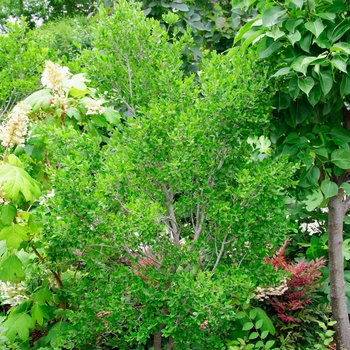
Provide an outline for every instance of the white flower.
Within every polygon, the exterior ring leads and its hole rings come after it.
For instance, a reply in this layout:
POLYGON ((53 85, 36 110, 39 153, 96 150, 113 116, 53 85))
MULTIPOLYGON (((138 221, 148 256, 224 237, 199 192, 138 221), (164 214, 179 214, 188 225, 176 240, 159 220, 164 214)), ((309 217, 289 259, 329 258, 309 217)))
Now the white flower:
POLYGON ((25 137, 28 131, 28 126, 29 120, 26 114, 30 112, 31 107, 24 102, 21 102, 15 106, 7 118, 0 127, 0 140, 2 140, 2 146, 7 147, 13 147, 16 143, 24 147, 25 137))
POLYGON ((71 74, 68 67, 62 67, 50 61, 46 61, 44 72, 43 72, 41 81, 43 85, 44 86, 50 89, 52 89, 56 91, 62 89, 64 80, 68 79, 71 74))
POLYGON ((99 100, 95 100, 91 98, 86 98, 84 99, 85 105, 86 109, 87 107, 87 111, 86 115, 90 115, 101 114, 105 111, 105 109, 102 105, 103 102, 104 104, 104 101, 100 99, 99 100))

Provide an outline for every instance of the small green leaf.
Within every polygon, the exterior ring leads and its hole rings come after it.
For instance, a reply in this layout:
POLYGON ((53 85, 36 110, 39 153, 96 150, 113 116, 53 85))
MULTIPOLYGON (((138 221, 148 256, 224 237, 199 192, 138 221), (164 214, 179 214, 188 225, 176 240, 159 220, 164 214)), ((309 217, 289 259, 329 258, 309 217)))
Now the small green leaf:
POLYGON ((242 311, 240 311, 236 313, 235 318, 238 319, 242 319, 246 317, 247 317, 246 313, 242 311))
POLYGON ((106 117, 107 121, 113 125, 116 125, 120 123, 120 116, 119 112, 114 110, 110 108, 105 108, 103 115, 106 117))
POLYGON ((15 341, 17 333, 21 340, 26 341, 29 339, 30 330, 34 328, 35 324, 34 320, 26 313, 19 313, 21 314, 16 314, 8 318, 3 324, 3 326, 8 329, 4 333, 11 343, 15 341))
POLYGON ((258 31, 253 31, 253 33, 251 34, 246 38, 241 46, 241 48, 244 52, 248 47, 249 45, 259 37, 263 35, 264 33, 264 31, 262 30, 256 30, 258 31))
MULTIPOLYGON (((260 329, 262 332, 267 331, 272 335, 275 335, 276 331, 274 326, 271 320, 264 310, 258 307, 254 308, 257 310, 257 319, 259 320, 263 320, 263 323, 260 329)), ((263 340, 263 337, 262 338, 263 340)))
POLYGON ((315 85, 310 92, 308 96, 308 100, 312 106, 315 106, 319 101, 321 97, 322 93, 321 87, 319 85, 315 85))
POLYGON ((18 283, 25 278, 25 274, 21 260, 15 255, 10 255, 1 263, 0 268, 1 268, 0 275, 0 280, 4 281, 5 282, 11 282, 18 283))
POLYGON ((46 337, 45 338, 45 343, 53 342, 58 339, 58 338, 64 334, 71 328, 71 324, 70 324, 67 322, 57 322, 59 323, 55 323, 49 331, 46 337))
POLYGON ((290 71, 290 67, 286 67, 279 69, 276 73, 272 75, 272 77, 276 77, 285 75, 289 73, 290 71))
POLYGON ((253 309, 251 309, 249 313, 250 320, 251 319, 255 319, 255 318, 257 314, 257 310, 253 309))
POLYGON ((350 167, 350 153, 347 151, 343 149, 337 149, 339 150, 334 150, 331 155, 331 161, 337 166, 341 169, 349 169, 350 167))
MULTIPOLYGON (((350 194, 350 184, 345 182, 343 182, 340 187, 341 188, 343 189, 345 194, 348 195, 350 194)), ((345 218, 348 218, 345 215, 344 220, 345 223, 345 218)), ((350 217, 348 217, 349 221, 350 219, 350 217)))
POLYGON ((246 331, 251 329, 255 326, 254 325, 252 322, 248 322, 246 323, 245 323, 242 329, 244 331, 246 331))
POLYGON ((257 332, 253 332, 249 335, 249 339, 252 340, 253 340, 259 337, 259 333, 257 332))
POLYGON ((314 79, 310 76, 303 78, 299 78, 298 81, 298 85, 300 89, 308 95, 309 95, 309 93, 313 87, 314 85, 314 79))
POLYGON ((311 33, 307 33, 302 36, 300 42, 299 41, 300 46, 305 52, 310 53, 310 48, 312 39, 312 35, 311 33))
POLYGON ((298 78, 297 76, 293 76, 290 80, 289 82, 289 86, 288 91, 293 100, 295 100, 298 96, 300 91, 298 85, 298 78))
POLYGON ((300 41, 301 37, 301 35, 299 31, 297 29, 294 33, 290 33, 286 35, 288 39, 292 45, 293 47, 295 43, 300 41))
POLYGON ((321 19, 319 18, 314 22, 309 22, 305 23, 305 26, 317 39, 321 33, 322 33, 325 28, 321 19))
POLYGON ((68 117, 74 118, 78 121, 81 121, 81 117, 80 113, 78 109, 74 107, 71 107, 67 109, 66 113, 68 117))
POLYGON ((338 192, 338 188, 337 184, 333 182, 328 179, 326 179, 322 182, 321 186, 321 189, 325 196, 325 198, 329 198, 335 196, 338 192))
POLYGON ((346 260, 350 260, 350 239, 347 239, 343 241, 342 247, 343 255, 346 260))
POLYGON ((255 324, 255 328, 258 329, 259 329, 263 326, 264 320, 263 319, 259 319, 255 324))
POLYGON ((234 40, 234 44, 236 43, 243 38, 244 35, 250 30, 254 23, 260 19, 261 18, 257 17, 255 19, 248 22, 240 29, 236 36, 234 40))
POLYGON ((29 239, 27 235, 27 228, 18 224, 12 224, 11 226, 7 226, 3 228, 0 232, 0 240, 6 240, 6 245, 9 247, 18 248, 23 240, 26 241, 29 239))
POLYGON ((190 11, 189 10, 189 8, 187 4, 183 3, 180 3, 172 2, 168 5, 173 8, 179 11, 186 12, 190 11))
POLYGON ((269 349, 274 345, 275 341, 273 340, 269 340, 265 345, 265 349, 269 349))
POLYGON ((260 338, 263 339, 264 339, 268 336, 269 332, 269 331, 266 330, 262 332, 260 338))

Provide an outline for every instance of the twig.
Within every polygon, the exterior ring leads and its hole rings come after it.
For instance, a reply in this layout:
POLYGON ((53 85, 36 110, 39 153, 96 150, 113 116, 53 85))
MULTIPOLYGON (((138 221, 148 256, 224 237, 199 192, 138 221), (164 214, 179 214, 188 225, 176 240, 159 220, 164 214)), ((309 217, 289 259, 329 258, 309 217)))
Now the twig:
POLYGON ((229 231, 227 231, 221 245, 221 247, 218 257, 217 255, 217 259, 211 272, 211 276, 209 277, 212 277, 216 269, 217 268, 222 256, 226 242, 226 241, 229 231))

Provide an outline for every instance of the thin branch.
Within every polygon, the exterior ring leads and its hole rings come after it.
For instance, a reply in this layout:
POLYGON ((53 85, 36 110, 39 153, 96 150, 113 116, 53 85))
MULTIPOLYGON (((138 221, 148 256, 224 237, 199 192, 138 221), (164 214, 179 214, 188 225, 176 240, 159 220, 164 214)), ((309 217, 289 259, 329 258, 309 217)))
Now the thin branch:
POLYGON ((216 269, 217 268, 222 256, 225 247, 226 241, 229 231, 227 231, 224 238, 222 242, 220 251, 217 257, 217 259, 213 268, 211 272, 211 275, 212 277, 216 269))

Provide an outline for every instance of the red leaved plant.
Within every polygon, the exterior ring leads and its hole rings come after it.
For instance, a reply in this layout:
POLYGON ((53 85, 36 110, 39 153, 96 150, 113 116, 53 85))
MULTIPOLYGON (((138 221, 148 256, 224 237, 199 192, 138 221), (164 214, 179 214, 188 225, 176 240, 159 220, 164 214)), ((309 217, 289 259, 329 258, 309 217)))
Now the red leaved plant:
POLYGON ((326 261, 324 258, 320 258, 307 262, 303 259, 295 263, 287 261, 287 260, 284 254, 285 250, 291 239, 287 239, 281 247, 272 258, 266 260, 272 264, 276 270, 280 268, 290 273, 289 279, 287 281, 287 288, 282 295, 266 298, 277 312, 277 316, 284 322, 301 322, 301 320, 292 316, 294 311, 302 309, 309 303, 313 302, 313 299, 311 298, 312 292, 316 291, 319 287, 319 280, 322 274, 320 269, 325 266, 326 261))

